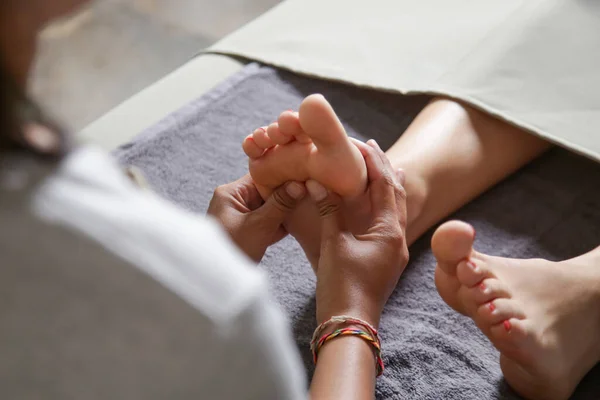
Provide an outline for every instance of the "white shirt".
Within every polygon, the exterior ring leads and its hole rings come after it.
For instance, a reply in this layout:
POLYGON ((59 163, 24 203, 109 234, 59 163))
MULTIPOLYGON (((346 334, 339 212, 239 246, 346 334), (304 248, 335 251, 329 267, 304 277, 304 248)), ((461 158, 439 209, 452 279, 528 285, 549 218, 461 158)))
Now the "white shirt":
MULTIPOLYGON (((98 149, 78 148, 64 160, 54 172, 28 190, 23 190, 24 178, 5 173, 0 183, 0 232, 0 244, 13 272, 3 281, 8 285, 6 301, 15 316, 0 321, 15 330, 5 342, 18 349, 14 362, 0 360, 0 374, 6 370, 14 377, 10 382, 0 381, 15 396, 31 395, 32 386, 51 381, 57 397, 100 398, 110 396, 147 397, 151 395, 216 399, 289 399, 306 398, 305 375, 288 327, 269 294, 265 277, 231 242, 215 222, 180 209, 152 194, 135 187, 111 158, 98 149), (52 366, 58 370, 67 364, 89 366, 91 376, 86 375, 85 368, 70 367, 68 374, 40 367, 40 352, 54 353, 51 359, 65 358, 52 366), (130 270, 136 268, 184 300, 180 303, 152 282, 130 270), (65 324, 61 329, 54 327, 54 318, 38 327, 38 321, 53 315, 65 324), (31 277, 48 276, 31 289, 31 277), (105 315, 104 324, 89 315, 105 315), (88 390, 79 387, 73 382, 87 382, 88 390), (76 351, 66 345, 82 342, 76 351), (171 332, 166 324, 177 327, 178 332, 171 332), (19 378, 23 380, 22 388, 13 381, 19 378), (89 385, 98 385, 98 391, 90 390, 89 385), (29 252, 24 242, 32 243, 29 252), (23 315, 32 316, 24 322, 23 315), (84 310, 76 310, 74 303, 84 310)), ((4 353, 3 338, 0 333, 0 353, 4 353)), ((45 398, 51 398, 49 390, 44 390, 45 398)))

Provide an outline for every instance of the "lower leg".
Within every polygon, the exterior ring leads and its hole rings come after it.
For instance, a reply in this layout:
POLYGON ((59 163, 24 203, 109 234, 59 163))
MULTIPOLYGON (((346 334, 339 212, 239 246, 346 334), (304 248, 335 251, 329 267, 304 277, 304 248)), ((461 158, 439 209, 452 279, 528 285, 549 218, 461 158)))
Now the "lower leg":
POLYGON ((410 245, 428 229, 442 219, 540 155, 550 147, 549 143, 520 129, 460 103, 447 99, 437 98, 425 107, 401 137, 386 153, 394 166, 405 169, 407 178, 406 185, 408 196, 408 219, 407 238, 410 245))

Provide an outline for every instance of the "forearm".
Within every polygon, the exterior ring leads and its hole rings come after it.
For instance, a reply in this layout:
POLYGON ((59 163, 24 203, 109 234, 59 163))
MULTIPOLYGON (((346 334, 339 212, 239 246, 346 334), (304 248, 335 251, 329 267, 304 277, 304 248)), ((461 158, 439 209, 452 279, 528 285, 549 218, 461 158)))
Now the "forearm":
POLYGON ((328 399, 374 399, 376 372, 376 364, 373 351, 369 343, 359 337, 349 336, 343 336, 332 340, 324 345, 319 352, 318 359, 310 390, 310 398, 315 400, 328 399))

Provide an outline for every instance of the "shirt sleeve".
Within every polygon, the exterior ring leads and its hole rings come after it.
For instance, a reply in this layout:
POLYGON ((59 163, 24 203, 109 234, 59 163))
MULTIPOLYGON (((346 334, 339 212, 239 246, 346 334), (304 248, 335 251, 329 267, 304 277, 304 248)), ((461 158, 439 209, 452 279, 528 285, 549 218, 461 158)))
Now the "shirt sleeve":
POLYGON ((207 398, 266 399, 295 399, 306 398, 306 381, 299 355, 292 340, 291 331, 282 314, 269 294, 266 277, 236 247, 217 224, 204 217, 187 212, 151 194, 137 189, 122 174, 109 158, 100 152, 92 149, 81 149, 69 158, 54 177, 47 181, 36 195, 33 204, 35 212, 43 220, 62 225, 100 244, 109 251, 151 277, 194 307, 203 322, 202 335, 204 357, 198 360, 194 373, 207 398))

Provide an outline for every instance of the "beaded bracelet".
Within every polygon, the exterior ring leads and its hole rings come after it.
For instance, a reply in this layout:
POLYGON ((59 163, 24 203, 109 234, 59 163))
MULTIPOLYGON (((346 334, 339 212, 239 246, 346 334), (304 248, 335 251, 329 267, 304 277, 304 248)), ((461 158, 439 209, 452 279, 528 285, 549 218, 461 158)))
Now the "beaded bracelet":
POLYGON ((371 325, 365 321, 351 317, 345 316, 334 316, 317 327, 313 336, 310 347, 313 354, 313 359, 316 364, 318 353, 322 346, 329 341, 337 337, 344 336, 356 336, 366 341, 370 344, 374 351, 377 367, 377 376, 380 376, 384 370, 384 366, 381 354, 381 345, 377 330, 371 325), (357 325, 365 329, 363 330, 349 327, 337 329, 330 333, 323 335, 319 338, 324 329, 333 324, 357 325))

